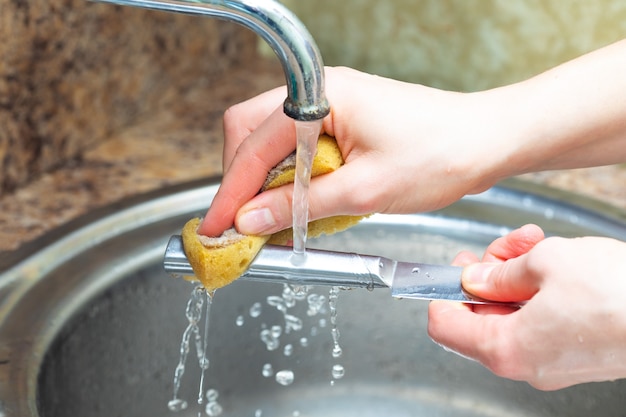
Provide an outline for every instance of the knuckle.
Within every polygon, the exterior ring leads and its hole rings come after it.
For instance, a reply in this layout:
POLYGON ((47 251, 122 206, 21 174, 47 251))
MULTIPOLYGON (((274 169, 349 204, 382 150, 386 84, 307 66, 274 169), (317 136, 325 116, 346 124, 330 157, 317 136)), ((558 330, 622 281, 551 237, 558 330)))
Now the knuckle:
POLYGON ((529 273, 539 276, 544 275, 555 265, 559 264, 559 258, 563 256, 562 246, 566 239, 555 237, 550 237, 538 242, 532 250, 528 254, 526 266, 529 273))
POLYGON ((238 110, 240 106, 240 104, 236 104, 227 108, 224 113, 222 118, 223 120, 224 127, 226 128, 231 126, 234 125, 238 118, 239 111, 238 110))
POLYGON ((480 347, 482 353, 481 357, 484 358, 483 365, 496 375, 507 379, 520 380, 524 379, 524 372, 522 364, 523 352, 520 351, 519 345, 514 339, 504 336, 504 334, 496 329, 493 333, 493 337, 480 347))

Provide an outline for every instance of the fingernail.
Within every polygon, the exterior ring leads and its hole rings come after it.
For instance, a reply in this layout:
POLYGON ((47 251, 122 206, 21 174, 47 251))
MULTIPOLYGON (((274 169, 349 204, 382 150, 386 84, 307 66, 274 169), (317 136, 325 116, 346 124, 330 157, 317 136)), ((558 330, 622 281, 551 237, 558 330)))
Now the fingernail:
POLYGON ((276 226, 276 222, 272 213, 268 208, 258 208, 244 213, 237 218, 237 228, 240 233, 254 235, 259 234, 263 234, 267 231, 276 226))
POLYGON ((496 266, 492 264, 482 263, 476 263, 465 267, 463 271, 462 277, 463 285, 466 286, 476 287, 484 285, 488 279, 491 272, 496 266))

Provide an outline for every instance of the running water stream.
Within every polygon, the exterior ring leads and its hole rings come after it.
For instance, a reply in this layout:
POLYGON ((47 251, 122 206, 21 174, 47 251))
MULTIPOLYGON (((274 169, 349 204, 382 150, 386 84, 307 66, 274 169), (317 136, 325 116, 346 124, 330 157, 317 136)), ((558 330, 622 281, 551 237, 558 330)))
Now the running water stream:
POLYGON ((322 120, 314 121, 295 121, 297 143, 296 154, 296 173, 294 181, 293 201, 292 205, 293 219, 293 256, 292 261, 296 264, 303 259, 305 255, 307 236, 307 228, 309 217, 309 196, 308 196, 311 174, 312 163, 317 149, 317 141, 321 130, 322 120))
MULTIPOLYGON (((213 295, 205 290, 202 286, 198 285, 192 291, 185 311, 185 315, 188 321, 188 325, 183 334, 180 349, 180 353, 179 362, 176 367, 174 377, 173 398, 168 403, 168 408, 172 411, 181 411, 187 408, 188 404, 185 400, 178 398, 181 381, 185 371, 185 367, 192 340, 195 344, 198 363, 201 370, 201 376, 199 384, 198 398, 197 403, 202 406, 205 400, 204 389, 205 372, 209 367, 209 359, 207 355, 208 345, 208 335, 210 319, 210 313, 213 295), (199 325, 203 316, 203 306, 204 308, 204 330, 202 333, 199 325)), ((216 402, 217 395, 217 391, 213 390, 208 390, 206 396, 207 401, 206 410, 207 415, 215 416, 220 414, 221 406, 216 402)))

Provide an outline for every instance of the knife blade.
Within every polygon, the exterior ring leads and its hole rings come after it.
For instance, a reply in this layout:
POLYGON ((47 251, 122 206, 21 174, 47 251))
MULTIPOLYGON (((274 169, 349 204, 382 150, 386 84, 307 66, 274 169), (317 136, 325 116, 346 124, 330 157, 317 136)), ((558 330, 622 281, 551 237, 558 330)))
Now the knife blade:
MULTIPOLYGON (((301 286, 310 285, 336 286, 344 288, 366 288, 372 290, 376 288, 390 288, 392 297, 428 300, 449 300, 477 304, 509 304, 480 299, 466 292, 461 286, 461 275, 463 268, 454 266, 407 262, 402 262, 384 257, 353 253, 308 249, 303 256, 294 254, 292 248, 283 246, 265 245, 252 262, 240 279, 247 280, 288 284, 301 286)), ((193 270, 185 255, 181 236, 175 235, 170 238, 165 251, 163 265, 166 272, 176 276, 194 276, 193 270)))

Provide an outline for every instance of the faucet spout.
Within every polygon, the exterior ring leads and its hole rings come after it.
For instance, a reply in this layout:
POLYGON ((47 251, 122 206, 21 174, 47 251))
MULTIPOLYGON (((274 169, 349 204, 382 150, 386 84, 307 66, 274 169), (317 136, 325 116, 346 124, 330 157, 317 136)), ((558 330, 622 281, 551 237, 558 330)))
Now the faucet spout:
POLYGON ((321 55, 311 35, 297 17, 279 2, 272 0, 95 0, 101 2, 195 15, 207 16, 235 22, 247 27, 263 38, 272 48, 277 55, 282 65, 288 90, 288 96, 284 103, 284 110, 287 115, 295 120, 308 121, 321 119, 329 113, 330 108, 324 93, 324 75, 321 55))

